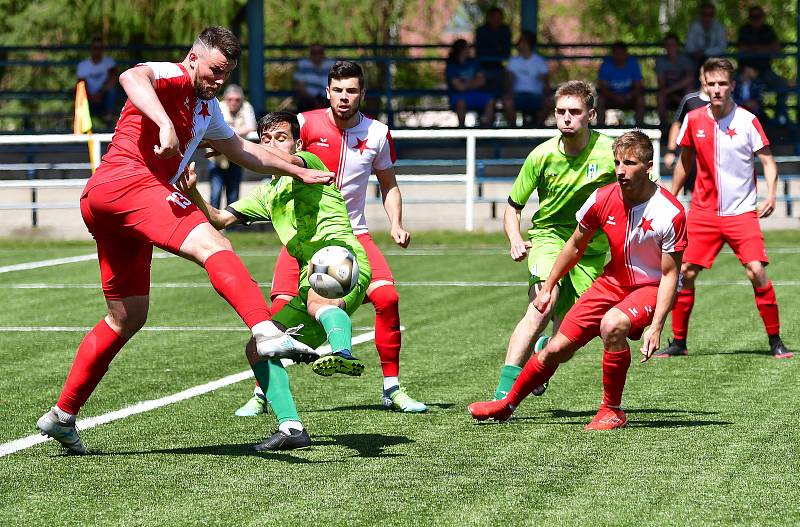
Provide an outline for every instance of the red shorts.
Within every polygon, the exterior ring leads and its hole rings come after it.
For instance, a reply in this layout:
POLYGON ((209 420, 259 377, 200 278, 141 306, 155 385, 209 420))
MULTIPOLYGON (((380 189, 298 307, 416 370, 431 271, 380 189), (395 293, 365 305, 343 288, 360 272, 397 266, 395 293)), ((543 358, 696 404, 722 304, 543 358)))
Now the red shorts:
POLYGON ((157 180, 150 173, 86 187, 80 201, 81 213, 85 223, 96 242, 101 273, 102 288, 107 299, 117 300, 130 296, 149 294, 152 247, 156 246, 173 253, 177 253, 188 234, 198 225, 207 221, 202 212, 171 185, 157 180))
POLYGON ((628 316, 631 322, 631 327, 627 336, 632 340, 639 340, 644 330, 652 321, 657 298, 658 284, 629 287, 618 286, 610 282, 605 276, 601 275, 567 313, 558 331, 579 346, 583 346, 600 334, 600 327, 603 316, 612 308, 617 308, 628 316))
MULTIPOLYGON (((276 262, 274 272, 270 297, 272 301, 279 295, 298 296, 299 265, 296 259, 289 255, 285 247, 283 246, 276 262)), ((365 251, 372 271, 371 282, 382 281, 388 281, 394 283, 394 279, 387 261, 369 233, 363 233, 356 236, 365 251)))
POLYGON ((765 248, 763 236, 757 215, 754 211, 734 216, 721 216, 698 209, 690 209, 687 216, 687 232, 689 243, 683 255, 683 262, 697 265, 709 269, 722 248, 723 243, 727 243, 743 265, 753 261, 760 261, 767 264, 768 260, 765 248))

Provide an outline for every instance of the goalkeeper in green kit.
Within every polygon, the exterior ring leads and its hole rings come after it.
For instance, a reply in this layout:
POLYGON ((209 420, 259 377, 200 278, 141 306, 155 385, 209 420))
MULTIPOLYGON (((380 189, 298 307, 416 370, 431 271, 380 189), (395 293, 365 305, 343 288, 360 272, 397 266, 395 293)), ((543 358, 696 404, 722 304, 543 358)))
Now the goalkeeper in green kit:
MULTIPOLYGON (((559 283, 554 290, 555 299, 543 314, 534 307, 533 301, 549 273, 558 255, 577 226, 576 213, 594 190, 616 181, 611 138, 589 129, 589 122, 595 117, 594 100, 591 85, 581 81, 570 81, 559 86, 555 94, 555 117, 560 134, 537 146, 527 157, 513 186, 504 215, 504 228, 510 243, 510 255, 515 262, 523 261, 527 255, 529 271, 529 303, 525 315, 517 324, 509 341, 506 358, 494 396, 498 400, 506 395, 533 352, 541 350, 547 342, 548 336, 541 336, 552 318, 556 332, 561 320, 568 310, 602 272, 608 247, 607 238, 601 232, 593 238, 580 261, 559 283), (520 229, 521 213, 534 190, 538 191, 539 208, 533 216, 528 242, 523 239, 520 229)), ((544 393, 545 385, 534 390, 535 396, 544 393)))
MULTIPOLYGON (((247 345, 246 354, 257 379, 279 423, 279 429, 263 442, 255 446, 255 450, 286 450, 306 447, 311 444, 310 437, 300 421, 289 386, 288 376, 279 358, 289 358, 297 362, 313 362, 312 369, 318 374, 328 376, 337 373, 360 376, 365 366, 352 355, 352 324, 349 317, 362 303, 372 274, 365 251, 353 233, 344 200, 339 190, 333 185, 308 185, 289 177, 276 177, 221 211, 209 205, 196 188, 196 175, 192 163, 178 186, 204 213, 215 228, 222 229, 234 224, 271 221, 281 241, 300 264, 299 295, 273 315, 272 321, 292 333, 295 339, 310 347, 306 351, 289 350, 267 357, 260 356, 252 339, 247 345), (344 298, 331 300, 318 295, 309 285, 306 265, 317 250, 330 245, 344 246, 355 256, 359 269, 357 285, 344 298), (323 357, 313 351, 328 339, 332 353, 323 357)), ((325 167, 320 159, 312 153, 300 151, 299 124, 295 115, 288 112, 273 112, 260 119, 258 129, 261 143, 299 157, 308 168, 325 167)))

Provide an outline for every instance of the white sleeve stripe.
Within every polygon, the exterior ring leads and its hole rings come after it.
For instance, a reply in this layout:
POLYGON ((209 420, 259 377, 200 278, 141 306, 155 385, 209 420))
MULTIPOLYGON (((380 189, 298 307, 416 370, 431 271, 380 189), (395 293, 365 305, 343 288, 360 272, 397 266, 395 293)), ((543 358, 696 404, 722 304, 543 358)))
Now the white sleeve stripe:
POLYGON ((687 114, 684 118, 682 123, 677 137, 676 142, 677 145, 681 145, 681 143, 686 132, 688 125, 688 112, 687 114))
POLYGON ((142 64, 151 68, 154 73, 155 79, 172 78, 183 76, 183 72, 177 64, 166 62, 146 62, 142 64))
POLYGON ((576 214, 576 220, 580 223, 582 223, 585 216, 588 211, 596 202, 597 194, 597 190, 595 190, 581 207, 576 214))

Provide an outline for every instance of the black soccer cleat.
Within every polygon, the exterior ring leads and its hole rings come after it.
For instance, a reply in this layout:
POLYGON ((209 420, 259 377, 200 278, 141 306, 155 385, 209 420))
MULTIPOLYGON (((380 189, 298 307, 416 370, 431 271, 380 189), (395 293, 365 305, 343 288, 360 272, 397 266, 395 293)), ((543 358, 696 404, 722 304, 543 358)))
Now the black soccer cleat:
POLYGON ((279 430, 275 431, 269 438, 253 447, 255 451, 270 451, 291 450, 311 447, 311 440, 306 430, 299 431, 295 429, 290 429, 291 434, 287 434, 279 430))
POLYGON ((793 354, 784 344, 780 338, 776 338, 772 343, 771 341, 770 350, 774 358, 785 359, 792 358, 793 354))
POLYGON ((671 340, 673 341, 668 341, 668 346, 658 351, 655 355, 655 357, 660 358, 666 358, 680 356, 684 356, 688 355, 688 351, 685 344, 677 342, 676 340, 671 340))

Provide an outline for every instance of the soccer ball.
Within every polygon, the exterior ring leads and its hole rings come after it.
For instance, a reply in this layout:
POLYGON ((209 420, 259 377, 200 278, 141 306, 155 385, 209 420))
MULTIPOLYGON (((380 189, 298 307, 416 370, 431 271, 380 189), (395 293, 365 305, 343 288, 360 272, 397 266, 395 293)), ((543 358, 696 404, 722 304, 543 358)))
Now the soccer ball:
POLYGON ((310 260, 308 270, 308 279, 313 290, 324 298, 333 299, 341 298, 347 295, 357 284, 359 273, 359 268, 355 257, 347 248, 339 246, 327 246, 317 251, 310 260))

